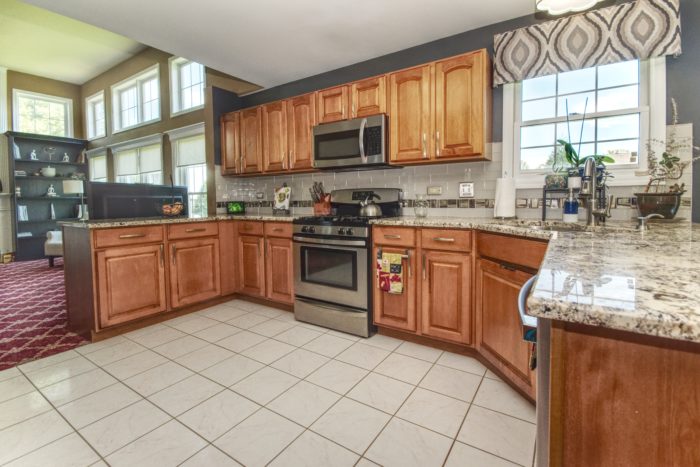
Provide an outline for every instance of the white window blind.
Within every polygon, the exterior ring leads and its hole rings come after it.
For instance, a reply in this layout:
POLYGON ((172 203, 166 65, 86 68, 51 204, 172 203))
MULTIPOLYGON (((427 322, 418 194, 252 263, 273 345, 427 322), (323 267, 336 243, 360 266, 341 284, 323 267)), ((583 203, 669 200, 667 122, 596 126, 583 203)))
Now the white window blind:
POLYGON ((205 217, 207 213, 207 172, 204 134, 200 134, 179 137, 175 134, 171 134, 171 141, 173 149, 175 172, 175 184, 188 187, 188 209, 190 217, 205 217))
POLYGON ((105 154, 90 156, 89 159, 90 181, 94 182, 108 182, 107 165, 107 158, 105 154))
POLYGON ((162 184, 162 157, 160 144, 151 144, 140 147, 134 147, 120 150, 116 148, 114 153, 116 181, 120 183, 139 183, 162 184))

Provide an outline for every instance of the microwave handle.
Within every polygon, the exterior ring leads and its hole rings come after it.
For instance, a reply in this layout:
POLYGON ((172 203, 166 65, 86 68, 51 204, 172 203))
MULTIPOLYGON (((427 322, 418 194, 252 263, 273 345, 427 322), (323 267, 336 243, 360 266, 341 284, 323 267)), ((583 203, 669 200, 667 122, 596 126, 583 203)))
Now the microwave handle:
POLYGON ((367 118, 363 118, 360 125, 359 134, 359 146, 361 159, 363 164, 367 164, 367 157, 365 153, 364 142, 364 135, 365 129, 367 122, 367 118))

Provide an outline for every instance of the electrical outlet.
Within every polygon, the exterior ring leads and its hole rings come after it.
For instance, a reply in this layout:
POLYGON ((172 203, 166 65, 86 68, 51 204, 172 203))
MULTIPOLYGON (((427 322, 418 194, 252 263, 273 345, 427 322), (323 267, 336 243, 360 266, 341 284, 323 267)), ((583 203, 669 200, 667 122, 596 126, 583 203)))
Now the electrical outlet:
POLYGON ((256 195, 256 199, 261 200, 263 200, 265 197, 265 193, 263 192, 256 192, 255 197, 256 195))
POLYGON ((474 183, 472 182, 463 182, 459 184, 459 197, 462 198, 473 198, 474 196, 474 183))
POLYGON ((442 186, 430 186, 428 187, 427 188, 427 195, 435 196, 442 195, 443 191, 442 186))

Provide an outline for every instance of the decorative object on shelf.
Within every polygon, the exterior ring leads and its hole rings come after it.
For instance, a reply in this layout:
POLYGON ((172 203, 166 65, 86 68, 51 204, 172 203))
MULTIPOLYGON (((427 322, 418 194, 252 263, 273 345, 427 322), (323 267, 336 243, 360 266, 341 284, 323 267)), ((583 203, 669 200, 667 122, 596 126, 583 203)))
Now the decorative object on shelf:
POLYGON ((428 216, 428 210, 430 203, 425 194, 417 194, 414 203, 414 212, 415 216, 420 218, 424 218, 428 216))
POLYGON ((46 196, 49 197, 58 197, 58 195, 53 184, 50 184, 47 190, 46 196))
POLYGON ((67 163, 71 162, 70 161, 70 157, 68 153, 66 152, 65 151, 62 160, 62 162, 67 163))
POLYGON ((13 142, 12 146, 13 152, 13 156, 15 160, 21 160, 21 151, 18 145, 14 142, 13 142))
POLYGON ((53 157, 56 151, 56 149, 55 147, 47 146, 43 148, 43 152, 47 155, 48 159, 48 161, 53 161, 53 157))
POLYGON ((15 177, 25 177, 27 176, 27 172, 24 170, 15 170, 14 173, 15 177))
POLYGON ((273 214, 288 215, 290 214, 290 210, 291 188, 287 186, 287 183, 283 183, 282 187, 278 188, 274 190, 274 197, 273 214))
POLYGON ((52 178, 56 176, 56 168, 54 167, 48 166, 41 169, 40 168, 40 172, 41 176, 52 178))
POLYGON ((62 182, 63 194, 80 194, 81 203, 78 207, 78 218, 83 220, 87 220, 87 207, 84 201, 84 183, 79 180, 65 180, 62 182))
POLYGON ((24 238, 33 237, 33 236, 32 232, 18 232, 17 235, 18 238, 24 238))
POLYGON ((76 163, 80 164, 84 164, 87 163, 87 153, 86 149, 82 149, 79 154, 76 160, 76 163))
POLYGON ((33 149, 30 153, 30 160, 35 161, 39 160, 35 149, 33 149))
POLYGON ((87 180, 87 177, 85 173, 81 172, 75 172, 71 174, 70 173, 70 178, 76 180, 80 180, 84 181, 87 180))
POLYGON ((17 208, 17 217, 18 221, 27 221, 29 220, 28 215, 28 209, 26 205, 19 205, 18 203, 17 208))
POLYGON ((15 189, 15 194, 16 198, 20 198, 21 196, 21 188, 20 186, 16 186, 15 189))
POLYGON ((647 173, 649 180, 643 193, 635 193, 637 200, 637 205, 640 216, 645 217, 651 214, 658 214, 667 219, 673 219, 677 213, 681 203, 681 196, 686 192, 685 183, 678 183, 687 168, 700 158, 695 156, 700 149, 691 142, 680 140, 677 133, 678 129, 678 106, 676 100, 672 97, 672 123, 667 140, 650 139, 646 142, 648 165, 647 173), (681 151, 690 151, 690 159, 683 161, 680 156, 681 151), (667 190, 661 191, 661 184, 669 185, 667 190), (661 157, 657 152, 661 150, 661 157))
POLYGON ((55 220, 56 219, 56 215, 55 210, 54 203, 50 203, 50 218, 51 220, 55 220))
POLYGON ((550 15, 556 16, 574 12, 581 12, 593 8, 598 3, 605 1, 606 0, 536 0, 536 10, 546 12, 550 15))
POLYGON ((512 177, 506 177, 496 179, 496 191, 495 198, 494 217, 503 219, 516 217, 516 197, 515 182, 512 177))

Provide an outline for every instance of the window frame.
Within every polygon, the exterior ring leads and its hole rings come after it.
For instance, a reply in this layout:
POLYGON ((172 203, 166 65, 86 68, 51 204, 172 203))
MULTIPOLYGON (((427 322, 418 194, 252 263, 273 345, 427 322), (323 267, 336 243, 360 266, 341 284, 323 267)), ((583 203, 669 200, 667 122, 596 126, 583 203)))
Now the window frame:
POLYGON ((191 205, 191 195, 204 195, 205 199, 206 212, 203 217, 207 216, 209 212, 208 200, 209 192, 209 176, 207 164, 206 145, 206 136, 204 123, 200 123, 173 130, 167 132, 170 142, 172 161, 172 170, 174 181, 176 185, 182 185, 182 181, 179 178, 179 167, 187 167, 177 165, 179 146, 178 141, 197 136, 204 138, 204 154, 205 180, 205 192, 192 192, 188 191, 188 215, 192 216, 191 205))
POLYGON ((162 96, 160 82, 160 68, 159 64, 155 64, 134 75, 111 86, 112 114, 112 133, 115 134, 159 122, 162 120, 162 96), (143 84, 155 77, 157 83, 158 97, 158 112, 157 117, 143 122, 143 84), (127 126, 122 125, 121 115, 122 111, 121 100, 121 93, 133 87, 136 89, 136 119, 137 123, 127 126))
POLYGON ((12 88, 12 109, 13 131, 20 131, 20 122, 19 99, 25 96, 36 99, 42 99, 49 102, 58 103, 64 106, 65 118, 65 123, 64 127, 65 131, 65 135, 48 135, 46 136, 65 137, 72 138, 74 134, 73 119, 73 100, 69 98, 30 91, 23 90, 18 88, 12 88))
POLYGON ((109 182, 109 160, 106 148, 97 148, 87 152, 88 166, 89 170, 88 177, 88 181, 92 183, 105 183, 109 182), (106 178, 98 180, 93 179, 93 159, 104 158, 105 160, 106 178))
MULTIPOLYGON (((646 140, 651 139, 666 140, 666 63, 665 56, 646 60, 640 60, 640 99, 638 108, 596 113, 594 118, 636 113, 640 113, 640 145, 637 164, 629 164, 608 169, 615 176, 606 182, 611 186, 635 186, 644 185, 647 180, 646 173, 647 159, 646 140)), ((503 158, 502 177, 514 177, 516 188, 521 189, 543 188, 545 174, 551 174, 552 170, 531 170, 524 172, 520 170, 520 140, 522 123, 520 119, 522 82, 504 84, 503 97, 503 158)), ((542 123, 549 123, 558 119, 552 119, 528 121, 526 127, 542 123)), ((583 116, 569 117, 572 122, 580 121, 583 116)))
POLYGON ((100 91, 90 96, 85 99, 85 115, 86 117, 85 128, 87 139, 90 141, 103 138, 107 136, 106 134, 107 120, 106 118, 107 114, 105 101, 104 90, 100 90, 100 91), (94 110, 94 106, 96 102, 101 101, 103 106, 103 123, 100 128, 101 133, 96 131, 92 136, 90 134, 91 127, 95 131, 97 128, 94 110))
POLYGON ((204 108, 205 93, 206 85, 206 68, 203 64, 181 57, 174 56, 169 59, 170 87, 170 116, 172 117, 196 111, 204 108), (190 63, 196 63, 202 67, 203 78, 202 83, 202 104, 182 109, 182 89, 180 85, 180 67, 190 63))
POLYGON ((143 174, 152 172, 142 172, 141 167, 141 156, 140 149, 147 147, 157 145, 159 146, 160 169, 161 177, 161 185, 165 183, 165 167, 163 153, 163 141, 162 134, 157 134, 115 145, 109 147, 112 153, 112 166, 114 177, 114 182, 119 183, 144 184, 151 184, 148 182, 144 182, 142 178, 143 174), (118 152, 137 150, 137 155, 138 173, 134 175, 138 176, 138 181, 134 182, 119 182, 118 163, 118 152))

